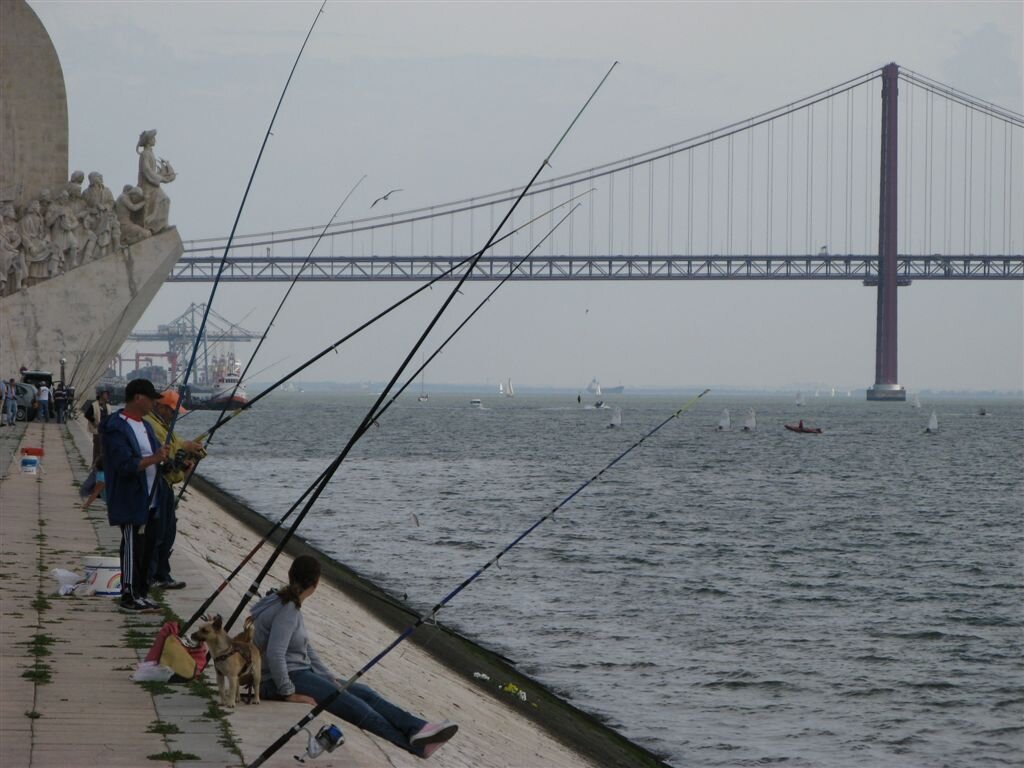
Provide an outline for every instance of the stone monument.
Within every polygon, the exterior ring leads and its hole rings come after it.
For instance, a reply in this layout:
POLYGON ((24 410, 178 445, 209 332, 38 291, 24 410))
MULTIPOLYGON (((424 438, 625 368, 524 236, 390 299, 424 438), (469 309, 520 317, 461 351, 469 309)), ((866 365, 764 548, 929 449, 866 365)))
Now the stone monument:
POLYGON ((139 166, 138 186, 128 185, 116 200, 97 170, 88 174, 89 186, 83 190, 86 174, 79 170, 68 173, 68 112, 62 68, 47 32, 25 0, 0 0, 0 376, 9 377, 23 367, 56 371, 61 359, 69 364, 71 384, 86 398, 182 254, 182 244, 175 228, 168 223, 170 200, 162 187, 177 176, 170 163, 155 156, 156 130, 145 130, 138 140, 139 166))

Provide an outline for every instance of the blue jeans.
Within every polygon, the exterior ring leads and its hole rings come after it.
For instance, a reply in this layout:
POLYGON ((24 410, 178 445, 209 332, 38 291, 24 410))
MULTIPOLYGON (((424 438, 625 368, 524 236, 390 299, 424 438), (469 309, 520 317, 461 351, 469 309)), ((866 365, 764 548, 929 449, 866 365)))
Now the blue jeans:
POLYGON ((4 404, 4 412, 7 418, 7 423, 10 425, 16 425, 17 403, 15 399, 7 399, 4 404))
MULTIPOLYGON (((370 732, 417 756, 422 756, 422 749, 411 747, 410 740, 427 722, 390 703, 366 685, 357 683, 332 701, 326 709, 333 715, 362 729, 370 732)), ((288 673, 297 693, 309 696, 320 703, 339 689, 335 681, 307 669, 288 673)), ((261 686, 261 696, 272 698, 279 696, 273 680, 266 671, 261 686)))
POLYGON ((39 411, 37 415, 37 420, 41 418, 48 423, 49 419, 49 406, 48 408, 49 400, 38 400, 39 411))

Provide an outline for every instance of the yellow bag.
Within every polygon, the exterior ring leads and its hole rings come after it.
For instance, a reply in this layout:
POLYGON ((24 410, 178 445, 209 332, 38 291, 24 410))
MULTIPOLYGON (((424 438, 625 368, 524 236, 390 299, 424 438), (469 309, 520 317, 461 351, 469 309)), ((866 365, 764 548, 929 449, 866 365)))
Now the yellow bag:
POLYGON ((187 651, 177 636, 173 635, 168 635, 165 640, 159 661, 160 665, 167 667, 173 670, 176 675, 187 680, 193 679, 196 674, 196 662, 192 655, 187 651))

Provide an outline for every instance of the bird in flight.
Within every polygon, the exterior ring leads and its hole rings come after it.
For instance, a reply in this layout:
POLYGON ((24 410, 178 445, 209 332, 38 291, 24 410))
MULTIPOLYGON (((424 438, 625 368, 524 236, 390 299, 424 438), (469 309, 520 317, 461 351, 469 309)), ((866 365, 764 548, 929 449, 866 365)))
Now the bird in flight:
POLYGON ((397 192, 404 191, 400 188, 396 189, 392 189, 382 196, 378 198, 371 204, 371 208, 381 201, 385 201, 389 200, 390 195, 397 192))

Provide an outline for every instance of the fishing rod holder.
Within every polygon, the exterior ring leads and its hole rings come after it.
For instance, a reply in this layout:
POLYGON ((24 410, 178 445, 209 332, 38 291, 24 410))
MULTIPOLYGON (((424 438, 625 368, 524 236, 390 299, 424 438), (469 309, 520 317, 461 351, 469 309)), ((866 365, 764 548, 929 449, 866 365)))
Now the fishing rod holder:
MULTIPOLYGON (((344 737, 340 728, 333 724, 323 725, 315 735, 307 728, 300 729, 307 733, 308 739, 305 757, 315 759, 325 752, 330 753, 344 743, 344 737)), ((301 763, 305 762, 304 756, 294 755, 295 759, 301 763)))

